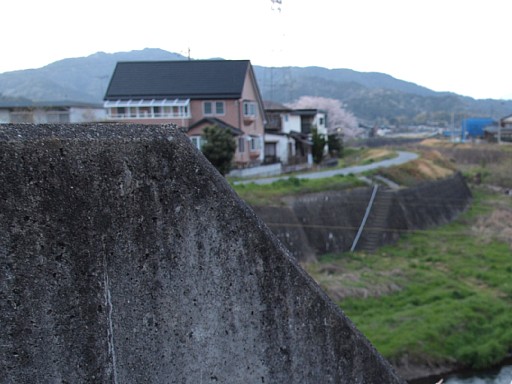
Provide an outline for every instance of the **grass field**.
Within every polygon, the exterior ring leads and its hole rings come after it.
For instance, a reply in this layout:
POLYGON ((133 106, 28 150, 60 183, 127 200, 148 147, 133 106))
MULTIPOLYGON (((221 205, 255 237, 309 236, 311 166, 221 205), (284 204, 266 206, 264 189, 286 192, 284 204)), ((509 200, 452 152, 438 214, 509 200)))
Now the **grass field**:
MULTIPOLYGON (((475 183, 472 188, 474 197, 471 207, 452 223, 435 229, 406 233, 396 245, 383 247, 373 254, 351 253, 323 255, 315 262, 303 266, 385 357, 395 363, 405 356, 410 363, 455 363, 477 368, 489 367, 512 353, 512 197, 503 193, 512 186, 512 147, 457 145, 449 143, 429 143, 412 149, 423 153, 420 159, 402 166, 377 171, 383 176, 407 186, 423 181, 444 177, 456 170, 461 170, 468 180, 475 183)), ((361 183, 354 175, 320 180, 302 180, 294 178, 263 186, 251 184, 235 186, 237 193, 250 204, 261 205, 282 204, 282 197, 333 189, 343 189, 357 186, 361 183)), ((366 163, 390 155, 390 151, 377 153, 371 150, 351 149, 344 164, 366 163)))
MULTIPOLYGON (((303 266, 339 305, 382 354, 394 363, 406 356, 409 362, 456 363, 478 368, 488 367, 507 357, 512 351, 512 197, 504 195, 502 190, 493 193, 486 185, 473 187, 474 200, 470 208, 454 222, 435 229, 405 234, 396 245, 383 247, 373 254, 349 253, 321 256, 317 262, 303 266)), ((484 177, 488 180, 501 180, 507 186, 510 179, 503 180, 503 161, 492 164, 469 164, 466 170, 469 178, 477 172, 485 172, 484 177), (501 178, 494 177, 497 172, 501 178)), ((409 163, 403 173, 394 169, 386 175, 398 175, 398 179, 408 179, 412 168, 409 163)), ((512 171, 507 176, 512 179, 512 171)))
POLYGON ((300 179, 296 177, 291 177, 265 185, 258 185, 254 183, 233 185, 233 188, 243 200, 252 205, 277 205, 284 204, 281 198, 329 190, 341 190, 354 188, 360 186, 366 186, 367 184, 363 182, 353 175, 339 175, 333 177, 318 179, 300 179))
MULTIPOLYGON (((232 187, 243 200, 252 205, 278 205, 283 204, 282 198, 287 197, 330 190, 342 190, 368 185, 360 180, 354 175, 340 175, 332 177, 319 179, 299 179, 295 173, 290 175, 284 175, 283 179, 270 184, 262 185, 258 185, 254 183, 244 184, 232 184, 232 187)), ((330 169, 342 168, 348 166, 358 164, 366 164, 391 158, 396 156, 396 152, 392 150, 382 149, 351 148, 345 150, 346 154, 344 158, 340 160, 338 166, 330 169)))

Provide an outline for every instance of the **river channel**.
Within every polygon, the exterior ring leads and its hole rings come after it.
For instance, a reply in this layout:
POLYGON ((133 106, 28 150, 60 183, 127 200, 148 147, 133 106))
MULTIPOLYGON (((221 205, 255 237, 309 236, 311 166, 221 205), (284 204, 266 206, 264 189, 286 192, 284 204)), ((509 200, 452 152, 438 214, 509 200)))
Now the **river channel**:
MULTIPOLYGON (((476 373, 470 374, 461 374, 453 375, 446 377, 443 384, 512 384, 512 365, 508 365, 496 369, 483 372, 476 373)), ((436 384, 433 380, 431 384, 436 384)))
POLYGON ((512 384, 512 365, 508 365, 500 368, 500 369, 487 372, 473 376, 456 376, 445 379, 445 384, 512 384))

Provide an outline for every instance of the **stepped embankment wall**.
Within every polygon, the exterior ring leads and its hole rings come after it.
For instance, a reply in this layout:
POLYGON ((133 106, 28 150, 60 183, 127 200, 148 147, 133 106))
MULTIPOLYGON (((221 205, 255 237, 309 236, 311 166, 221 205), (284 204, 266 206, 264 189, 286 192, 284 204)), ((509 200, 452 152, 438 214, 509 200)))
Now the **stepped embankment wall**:
MULTIPOLYGON (((364 217, 372 194, 372 187, 343 191, 331 191, 306 195, 291 200, 286 208, 278 208, 287 213, 280 216, 276 214, 277 210, 272 211, 263 207, 254 207, 255 210, 290 251, 301 261, 310 260, 312 251, 315 255, 349 251, 364 217), (305 238, 302 242, 295 239, 300 234, 304 234, 305 238), (294 224, 300 223, 300 229, 294 224)), ((414 187, 386 191, 392 194, 384 225, 375 226, 376 218, 373 213, 379 205, 384 203, 378 192, 359 241, 362 245, 372 231, 378 232, 377 246, 391 243, 399 239, 401 233, 411 230, 429 228, 446 223, 452 220, 467 207, 471 200, 471 193, 463 177, 460 172, 443 179, 422 183, 414 187)))

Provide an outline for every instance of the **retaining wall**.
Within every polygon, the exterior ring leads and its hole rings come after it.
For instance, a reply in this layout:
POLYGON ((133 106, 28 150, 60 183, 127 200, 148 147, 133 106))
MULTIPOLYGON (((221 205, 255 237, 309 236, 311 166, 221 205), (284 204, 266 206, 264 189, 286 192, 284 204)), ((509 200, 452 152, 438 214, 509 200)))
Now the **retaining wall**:
POLYGON ((385 360, 303 270, 262 221, 234 193, 224 179, 192 145, 186 136, 170 127, 105 124, 88 125, 0 125, 0 357, 0 383, 10 383, 402 383, 385 360))
MULTIPOLYGON (((274 212, 255 206, 255 210, 284 244, 300 260, 311 260, 311 250, 317 255, 328 253, 349 251, 363 218, 371 196, 372 188, 359 188, 351 191, 333 191, 325 193, 305 195, 294 200, 289 205, 287 213, 279 216, 274 212), (305 241, 301 243, 295 240, 295 235, 300 232, 305 234, 305 241), (291 227, 290 223, 300 222, 302 228, 291 227)), ((429 228, 448 222, 454 218, 467 207, 471 200, 471 193, 462 175, 458 173, 450 177, 440 180, 422 183, 416 187, 386 192, 393 194, 384 224, 376 226, 377 219, 375 215, 379 207, 385 201, 381 198, 384 186, 378 194, 362 235, 358 244, 364 245, 372 231, 379 233, 375 245, 379 246, 396 241, 404 231, 429 228)))

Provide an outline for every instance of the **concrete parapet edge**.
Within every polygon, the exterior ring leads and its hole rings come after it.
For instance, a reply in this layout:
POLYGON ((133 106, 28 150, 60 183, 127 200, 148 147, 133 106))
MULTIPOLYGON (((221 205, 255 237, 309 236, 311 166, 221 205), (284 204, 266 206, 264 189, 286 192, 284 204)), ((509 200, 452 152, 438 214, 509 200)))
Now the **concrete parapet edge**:
POLYGON ((137 383, 219 382, 235 383, 403 383, 390 366, 300 266, 251 208, 239 199, 225 180, 191 144, 187 137, 172 127, 114 124, 81 125, 0 125, 0 326, 0 382, 137 383))

